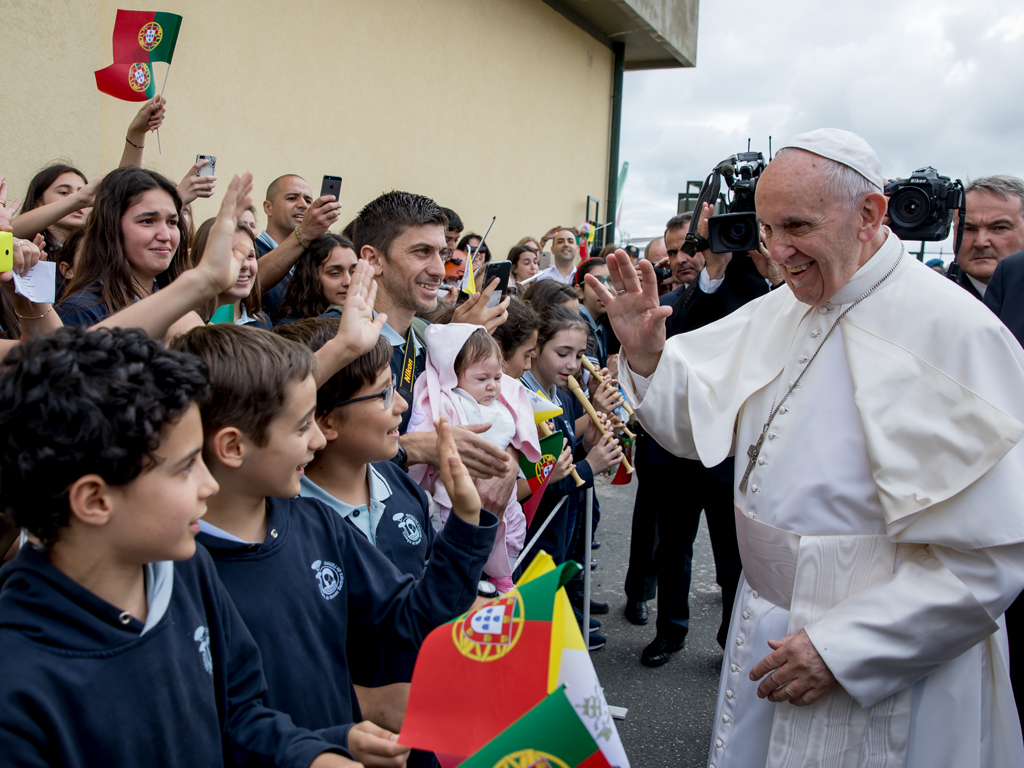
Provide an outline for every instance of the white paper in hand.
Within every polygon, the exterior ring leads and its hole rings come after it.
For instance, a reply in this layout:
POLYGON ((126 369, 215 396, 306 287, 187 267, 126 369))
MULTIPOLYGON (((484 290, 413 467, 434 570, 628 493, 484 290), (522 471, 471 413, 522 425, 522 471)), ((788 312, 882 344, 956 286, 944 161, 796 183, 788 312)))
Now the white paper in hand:
POLYGON ((52 304, 55 300, 56 286, 55 282, 56 270, 56 262, 40 261, 24 276, 14 275, 15 289, 16 293, 35 303, 52 304))

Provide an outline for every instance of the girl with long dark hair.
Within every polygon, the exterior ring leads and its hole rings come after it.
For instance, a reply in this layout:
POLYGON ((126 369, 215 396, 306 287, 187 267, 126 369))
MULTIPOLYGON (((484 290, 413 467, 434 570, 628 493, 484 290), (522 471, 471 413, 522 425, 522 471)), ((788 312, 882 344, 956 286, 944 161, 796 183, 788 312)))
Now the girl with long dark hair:
POLYGON ((344 236, 327 233, 312 242, 298 259, 281 305, 275 315, 275 324, 289 323, 302 318, 322 316, 331 306, 343 306, 358 259, 352 242, 344 236))

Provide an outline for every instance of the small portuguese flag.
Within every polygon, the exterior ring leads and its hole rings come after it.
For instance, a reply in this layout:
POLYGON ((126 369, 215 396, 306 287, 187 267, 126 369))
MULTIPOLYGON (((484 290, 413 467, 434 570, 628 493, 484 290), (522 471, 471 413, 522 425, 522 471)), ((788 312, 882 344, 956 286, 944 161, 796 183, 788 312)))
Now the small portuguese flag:
POLYGON ((461 764, 461 768, 612 768, 596 742, 579 718, 566 696, 564 687, 560 687, 467 760, 461 764))
POLYGON ((531 525, 548 483, 549 474, 561 453, 564 438, 562 432, 557 430, 540 439, 541 459, 536 462, 530 462, 522 452, 520 456, 520 467, 529 484, 531 496, 522 506, 528 525, 531 525))
POLYGON ((144 102, 153 97, 156 93, 152 70, 149 64, 144 62, 115 63, 103 69, 94 72, 98 89, 102 92, 123 100, 130 101, 144 102))
POLYGON ((420 749, 465 756, 475 752, 547 696, 556 592, 578 571, 578 566, 571 561, 432 631, 421 646, 411 682, 410 694, 399 742, 420 749))
POLYGON ((142 11, 128 11, 118 9, 113 34, 113 61, 120 63, 149 62, 161 61, 171 63, 182 19, 180 15, 162 12, 142 11))
POLYGON ((615 766, 622 768, 630 766, 567 595, 562 587, 580 568, 572 562, 556 567, 551 556, 541 552, 528 567, 514 590, 433 631, 421 647, 412 679, 408 704, 399 741, 410 746, 435 752, 442 766, 516 766, 615 766), (561 706, 558 729, 571 741, 573 752, 562 751, 571 743, 558 744, 546 738, 530 741, 541 729, 532 725, 516 730, 528 712, 556 692, 569 707, 561 706), (493 754, 487 750, 512 733, 531 735, 524 741, 503 741, 493 754), (598 748, 605 758, 592 756, 598 748))

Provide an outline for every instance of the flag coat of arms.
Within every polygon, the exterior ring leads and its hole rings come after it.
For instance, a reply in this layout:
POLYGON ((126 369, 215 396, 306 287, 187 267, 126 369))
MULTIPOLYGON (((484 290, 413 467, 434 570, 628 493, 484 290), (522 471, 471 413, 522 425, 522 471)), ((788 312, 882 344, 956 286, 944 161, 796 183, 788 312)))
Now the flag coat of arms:
POLYGON ((531 525, 546 488, 551 470, 562 451, 564 437, 561 431, 556 431, 540 439, 541 457, 538 462, 530 462, 524 454, 520 453, 520 467, 529 485, 531 497, 522 504, 523 509, 528 525, 531 525))
POLYGON ((95 72, 97 88, 102 92, 122 100, 144 102, 155 96, 156 92, 152 70, 149 64, 144 62, 116 63, 95 72))
POLYGON ((591 735, 576 715, 573 706, 561 686, 462 764, 462 768, 611 768, 611 764, 591 735))
MULTIPOLYGON (((563 585, 580 569, 571 561, 556 567, 551 557, 543 553, 535 558, 513 591, 434 630, 421 647, 413 675, 407 710, 399 741, 412 747, 438 753, 443 765, 456 765, 482 748, 563 685, 562 699, 568 702, 577 727, 580 723, 608 762, 566 763, 572 765, 630 767, 563 585)), ((521 761, 507 763, 508 767, 535 765, 521 761)), ((490 768, 506 763, 491 763, 490 768)))
POLYGON ((129 11, 118 9, 112 39, 114 63, 152 62, 159 61, 171 63, 182 19, 180 15, 162 12, 142 11, 129 11))

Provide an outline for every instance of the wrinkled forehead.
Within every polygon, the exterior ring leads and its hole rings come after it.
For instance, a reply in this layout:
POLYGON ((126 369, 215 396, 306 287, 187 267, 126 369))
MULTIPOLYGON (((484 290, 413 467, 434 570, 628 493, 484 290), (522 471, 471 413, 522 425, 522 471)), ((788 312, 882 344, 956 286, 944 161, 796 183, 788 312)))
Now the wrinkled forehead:
POLYGON ((838 201, 839 197, 828 189, 825 159, 812 153, 797 149, 790 149, 775 158, 760 176, 755 191, 755 201, 758 217, 766 221, 770 218, 787 217, 791 215, 805 215, 808 209, 818 209, 829 208, 838 201))

